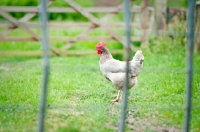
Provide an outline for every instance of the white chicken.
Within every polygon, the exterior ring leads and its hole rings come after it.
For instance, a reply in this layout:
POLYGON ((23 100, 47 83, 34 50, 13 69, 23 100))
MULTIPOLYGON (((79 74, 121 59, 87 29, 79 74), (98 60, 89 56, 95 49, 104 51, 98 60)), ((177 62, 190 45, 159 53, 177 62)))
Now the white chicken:
MULTIPOLYGON (((113 58, 111 54, 107 48, 105 46, 107 45, 103 42, 99 42, 96 46, 97 54, 100 55, 99 66, 100 64, 100 69, 103 75, 110 81, 111 81, 114 86, 118 91, 118 95, 117 95, 116 99, 112 100, 114 102, 119 102, 121 94, 120 96, 120 94, 123 89, 125 81, 126 63, 127 62, 117 60, 113 58)), ((137 77, 140 73, 142 69, 144 58, 144 57, 141 50, 138 50, 135 54, 133 58, 129 63, 130 64, 129 68, 129 88, 131 88, 137 84, 137 77)))

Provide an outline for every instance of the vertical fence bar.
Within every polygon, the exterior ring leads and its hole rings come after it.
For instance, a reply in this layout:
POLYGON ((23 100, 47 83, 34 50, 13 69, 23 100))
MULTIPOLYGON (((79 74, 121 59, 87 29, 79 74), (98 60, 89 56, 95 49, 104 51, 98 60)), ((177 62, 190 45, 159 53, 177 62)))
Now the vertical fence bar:
POLYGON ((126 34, 125 42, 126 46, 125 44, 125 50, 126 68, 125 81, 125 85, 123 91, 122 107, 121 110, 119 122, 119 127, 118 131, 120 132, 124 132, 125 130, 125 123, 126 115, 127 103, 128 95, 129 79, 128 74, 129 70, 127 69, 129 69, 130 53, 131 50, 130 45, 130 37, 131 33, 129 32, 131 32, 130 19, 131 14, 130 13, 130 7, 131 3, 130 0, 125 0, 124 5, 124 12, 125 28, 125 36, 126 34))
POLYGON ((42 38, 41 38, 43 49, 43 64, 44 68, 43 75, 43 82, 41 90, 40 101, 39 115, 38 128, 38 132, 43 132, 44 130, 44 121, 46 109, 46 103, 47 93, 48 85, 49 69, 50 69, 49 62, 49 48, 48 31, 48 27, 47 29, 48 24, 47 5, 47 0, 40 0, 41 4, 40 9, 40 15, 42 34, 42 38))
POLYGON ((186 102, 185 117, 184 132, 189 132, 190 130, 190 123, 191 113, 191 109, 192 103, 191 105, 192 99, 192 88, 193 70, 193 59, 194 41, 194 14, 195 4, 195 0, 188 0, 188 12, 187 29, 188 33, 187 34, 187 74, 186 91, 186 102))

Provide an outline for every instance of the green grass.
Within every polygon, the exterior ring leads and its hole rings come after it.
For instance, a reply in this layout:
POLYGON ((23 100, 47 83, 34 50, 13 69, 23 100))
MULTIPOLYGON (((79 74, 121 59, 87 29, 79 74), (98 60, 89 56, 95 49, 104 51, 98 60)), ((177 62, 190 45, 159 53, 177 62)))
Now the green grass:
MULTIPOLYGON (((48 93, 48 104, 45 123, 46 131, 56 131, 60 132, 65 131, 77 132, 82 131, 96 131, 103 132, 116 131, 112 128, 117 124, 120 110, 121 103, 117 104, 111 102, 110 100, 115 98, 117 92, 112 85, 112 84, 105 79, 100 72, 98 64, 99 56, 97 55, 92 55, 90 56, 58 57, 51 58, 51 68, 48 93)), ((153 126, 165 124, 169 127, 181 128, 183 124, 185 93, 186 76, 185 69, 186 63, 185 54, 183 50, 171 51, 165 54, 155 53, 154 54, 144 51, 145 59, 143 71, 138 78, 139 82, 137 86, 129 91, 129 117, 137 117, 141 119, 150 119, 153 126)), ((10 132, 13 131, 19 132, 24 131, 35 131, 37 128, 38 112, 38 106, 42 77, 42 60, 39 58, 33 58, 29 57, 25 58, 9 57, 0 57, 0 90, 0 119, 0 131, 10 132)), ((200 59, 199 55, 195 55, 194 62, 195 62, 194 67, 195 68, 193 85, 193 107, 191 125, 193 132, 199 131, 200 125, 200 119, 198 118, 200 115, 199 105, 200 95, 200 80, 199 67, 200 59)), ((138 128, 145 124, 136 125, 138 128)), ((127 127, 127 131, 131 131, 131 129, 127 127)))

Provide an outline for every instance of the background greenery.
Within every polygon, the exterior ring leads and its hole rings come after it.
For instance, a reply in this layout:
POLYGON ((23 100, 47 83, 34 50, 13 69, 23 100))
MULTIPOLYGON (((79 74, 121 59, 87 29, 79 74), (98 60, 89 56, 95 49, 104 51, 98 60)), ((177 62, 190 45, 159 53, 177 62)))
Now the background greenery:
MULTIPOLYGON (((61 14, 55 13, 51 13, 49 18, 51 19, 49 20, 68 20, 83 21, 87 21, 87 19, 78 13, 67 13, 69 14, 63 13, 59 13, 61 14)), ((39 0, 17 0, 13 1, 7 0, 2 0, 0 4, 0 6, 37 6, 39 4, 39 0)), ((168 0, 168 6, 174 8, 186 8, 187 6, 187 0, 178 0, 174 1, 172 0, 168 0)), ((69 7, 69 5, 63 0, 56 0, 49 6, 52 7, 69 7)), ((95 5, 95 0, 90 0, 86 2, 84 2, 81 0, 74 0, 80 5, 86 7, 90 7, 95 5)), ((17 18, 18 18, 22 17, 25 13, 10 13, 17 18)), ((135 5, 139 5, 141 4, 141 0, 137 0, 132 3, 135 5)), ((149 5, 152 6, 154 5, 154 0, 149 0, 149 5)), ((39 17, 35 17, 36 20, 39 17)))

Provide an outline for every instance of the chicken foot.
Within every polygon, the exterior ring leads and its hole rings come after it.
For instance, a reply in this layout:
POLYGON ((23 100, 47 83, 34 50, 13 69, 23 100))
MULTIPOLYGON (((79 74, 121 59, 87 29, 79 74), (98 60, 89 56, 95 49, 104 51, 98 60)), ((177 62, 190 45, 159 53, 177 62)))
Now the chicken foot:
POLYGON ((120 98, 120 96, 121 90, 118 90, 118 93, 116 99, 112 100, 112 102, 119 102, 120 98))

